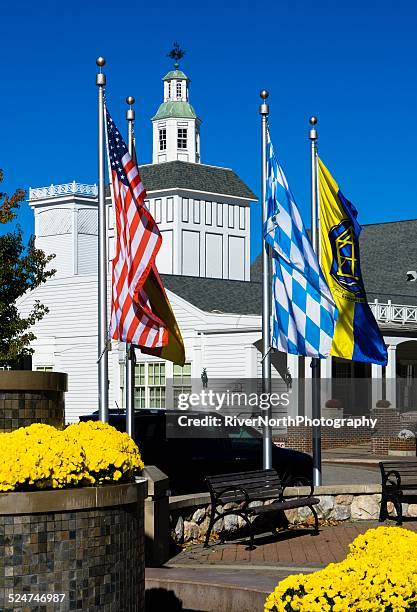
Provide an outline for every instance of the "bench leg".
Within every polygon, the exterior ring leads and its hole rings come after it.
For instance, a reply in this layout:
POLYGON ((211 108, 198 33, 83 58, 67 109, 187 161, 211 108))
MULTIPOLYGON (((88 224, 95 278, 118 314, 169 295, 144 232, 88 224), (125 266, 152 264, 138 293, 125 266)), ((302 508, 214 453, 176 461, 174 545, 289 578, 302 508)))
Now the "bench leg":
POLYGON ((314 535, 318 535, 319 533, 319 521, 317 512, 314 506, 309 506, 310 509, 314 517, 314 523, 315 521, 314 528, 314 535))
POLYGON ((247 550, 252 550, 255 548, 254 543, 254 536, 252 523, 251 523, 249 519, 247 522, 248 522, 250 533, 250 540, 248 548, 247 546, 246 549, 247 550))
POLYGON ((387 499, 383 494, 381 501, 380 511, 379 518, 379 522, 383 522, 387 519, 388 515, 387 506, 387 499))
POLYGON ((397 498, 393 501, 397 514, 396 524, 399 526, 401 526, 403 522, 402 508, 402 504, 400 500, 397 498))

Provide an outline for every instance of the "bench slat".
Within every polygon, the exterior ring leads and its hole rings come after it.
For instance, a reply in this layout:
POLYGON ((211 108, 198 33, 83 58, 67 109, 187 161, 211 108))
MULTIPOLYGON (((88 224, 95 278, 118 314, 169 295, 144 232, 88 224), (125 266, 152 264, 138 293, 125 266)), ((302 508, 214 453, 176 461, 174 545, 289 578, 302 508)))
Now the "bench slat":
POLYGON ((239 480, 241 481, 229 480, 221 481, 214 484, 208 481, 213 489, 213 490, 218 491, 231 486, 237 486, 248 489, 253 489, 266 486, 269 487, 283 488, 279 479, 267 479, 259 479, 256 481, 251 481, 239 480))
POLYGON ((311 505, 317 505, 321 501, 317 498, 311 497, 309 498, 300 498, 287 500, 274 503, 249 509, 250 513, 255 515, 264 514, 269 512, 274 511, 304 507, 311 505))

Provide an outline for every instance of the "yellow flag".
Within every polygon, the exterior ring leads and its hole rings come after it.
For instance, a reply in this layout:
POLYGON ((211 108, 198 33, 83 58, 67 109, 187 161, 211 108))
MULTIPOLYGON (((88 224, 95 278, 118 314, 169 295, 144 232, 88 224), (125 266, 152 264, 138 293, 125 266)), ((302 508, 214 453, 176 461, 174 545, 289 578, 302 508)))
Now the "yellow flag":
POLYGON ((360 265, 359 238, 361 227, 357 220, 357 210, 343 195, 338 185, 320 158, 318 162, 319 180, 320 210, 320 264, 339 313, 333 337, 331 355, 355 361, 368 362, 383 365, 387 365, 387 350, 381 333, 367 301, 360 265))
POLYGON ((175 364, 183 366, 185 362, 185 351, 182 336, 170 303, 155 266, 150 272, 148 277, 144 284, 144 290, 147 295, 154 313, 163 321, 167 328, 168 334, 168 343, 164 347, 148 349, 141 347, 143 353, 154 355, 173 362, 175 364))

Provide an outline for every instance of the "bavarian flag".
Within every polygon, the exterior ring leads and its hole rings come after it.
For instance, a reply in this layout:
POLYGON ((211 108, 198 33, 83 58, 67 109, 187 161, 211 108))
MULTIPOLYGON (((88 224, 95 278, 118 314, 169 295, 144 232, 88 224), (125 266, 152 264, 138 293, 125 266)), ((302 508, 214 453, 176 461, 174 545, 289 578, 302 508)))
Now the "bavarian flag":
POLYGON ((367 362, 386 366, 387 362, 387 348, 367 301, 360 265, 359 238, 361 227, 357 220, 357 210, 342 194, 336 182, 322 161, 318 159, 318 168, 320 207, 320 264, 339 313, 335 328, 331 350, 331 355, 355 361, 367 362))

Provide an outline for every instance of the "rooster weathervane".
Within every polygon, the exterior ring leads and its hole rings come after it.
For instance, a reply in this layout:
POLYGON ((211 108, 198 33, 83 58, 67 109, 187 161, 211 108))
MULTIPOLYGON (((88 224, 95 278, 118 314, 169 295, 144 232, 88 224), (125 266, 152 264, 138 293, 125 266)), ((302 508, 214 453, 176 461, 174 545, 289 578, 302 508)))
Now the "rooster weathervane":
POLYGON ((178 42, 173 42, 173 47, 167 55, 169 57, 175 61, 175 66, 178 67, 178 62, 183 58, 185 54, 184 50, 180 48, 180 46, 178 42))

